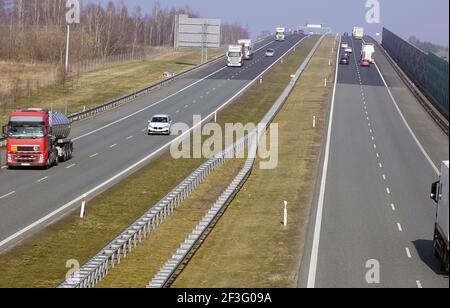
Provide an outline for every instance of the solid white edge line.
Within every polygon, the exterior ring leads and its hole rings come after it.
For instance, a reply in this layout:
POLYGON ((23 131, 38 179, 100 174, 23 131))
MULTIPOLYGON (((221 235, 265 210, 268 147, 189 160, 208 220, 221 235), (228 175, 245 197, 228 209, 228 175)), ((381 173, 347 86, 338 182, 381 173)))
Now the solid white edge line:
MULTIPOLYGON (((339 48, 337 52, 336 63, 336 69, 335 76, 329 121, 326 147, 325 152, 324 163, 322 171, 322 177, 317 210, 314 233, 309 270, 308 280, 307 284, 307 288, 315 288, 317 269, 319 247, 320 245, 321 228, 322 224, 323 212, 325 193, 326 184, 328 172, 328 168, 330 153, 331 141, 331 137, 333 122, 335 99, 338 80, 339 62, 339 53, 340 55, 339 48)), ((342 38, 340 36, 339 43, 339 47, 341 44, 342 38)))
POLYGON ((416 283, 418 288, 420 289, 424 288, 423 287, 420 280, 417 280, 416 283))
MULTIPOLYGON (((208 119, 214 116, 218 111, 226 106, 238 97, 257 81, 264 74, 277 63, 281 58, 275 61, 264 71, 260 74, 215 111, 213 112, 191 128, 173 140, 167 143, 152 153, 117 174, 99 185, 85 193, 88 196, 106 186, 135 168, 158 154, 167 148, 173 143, 183 139, 186 134, 190 134, 197 126, 202 125, 208 119)), ((83 195, 78 197, 33 223, 0 242, 0 252, 5 245, 26 233, 36 227, 53 218, 57 215, 81 200, 83 195)), ((281 56, 283 57, 307 38, 311 36, 305 36, 292 47, 281 56)), ((270 43, 262 47, 262 48, 270 44, 270 43)), ((9 194, 16 193, 13 192, 9 194)))
POLYGON ((384 78, 377 64, 375 62, 375 66, 384 84, 391 99, 391 100, 399 114, 406 127, 410 133, 419 148, 433 169, 439 176, 440 172, 440 171, 436 166, 428 154, 425 149, 416 136, 413 131, 403 114, 397 103, 384 78))

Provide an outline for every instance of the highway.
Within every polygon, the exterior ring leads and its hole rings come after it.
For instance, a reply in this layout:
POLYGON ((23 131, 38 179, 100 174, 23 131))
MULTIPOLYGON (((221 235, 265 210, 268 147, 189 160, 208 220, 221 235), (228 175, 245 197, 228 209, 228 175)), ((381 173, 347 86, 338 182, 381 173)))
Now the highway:
POLYGON ((304 254, 299 275, 299 286, 314 288, 410 288, 449 287, 448 276, 440 271, 438 260, 434 258, 432 244, 436 210, 435 205, 429 198, 431 183, 437 180, 440 160, 448 160, 448 138, 422 109, 419 104, 395 75, 381 52, 376 53, 376 60, 393 91, 386 87, 385 81, 375 65, 370 68, 359 67, 356 63, 359 58, 362 41, 343 36, 342 41, 354 47, 354 51, 350 65, 339 65, 332 105, 327 140, 325 144, 318 183, 316 190, 304 254))
POLYGON ((0 250, 4 249, 18 240, 81 204, 80 199, 83 193, 89 193, 89 199, 104 191, 149 161, 153 153, 175 138, 175 136, 147 136, 147 122, 154 114, 171 114, 174 123, 186 123, 192 126, 193 115, 207 116, 232 98, 283 54, 302 39, 302 36, 289 36, 285 42, 275 42, 271 39, 264 42, 261 50, 256 52, 252 60, 246 62, 243 68, 227 68, 223 60, 186 76, 131 103, 100 115, 93 119, 73 124, 71 137, 74 141, 75 152, 72 160, 49 170, 10 170, 2 168, 0 174, 0 250), (276 55, 273 59, 265 57, 266 46, 276 50, 276 55))

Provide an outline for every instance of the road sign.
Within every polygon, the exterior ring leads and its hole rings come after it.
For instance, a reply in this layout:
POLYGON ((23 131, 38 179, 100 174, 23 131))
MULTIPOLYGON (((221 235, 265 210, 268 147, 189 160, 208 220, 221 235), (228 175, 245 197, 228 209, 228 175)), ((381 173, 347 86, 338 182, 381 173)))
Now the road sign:
POLYGON ((221 20, 217 19, 188 18, 188 15, 177 15, 175 21, 175 38, 174 42, 175 48, 202 48, 202 63, 207 59, 207 48, 219 48, 221 41, 221 20))

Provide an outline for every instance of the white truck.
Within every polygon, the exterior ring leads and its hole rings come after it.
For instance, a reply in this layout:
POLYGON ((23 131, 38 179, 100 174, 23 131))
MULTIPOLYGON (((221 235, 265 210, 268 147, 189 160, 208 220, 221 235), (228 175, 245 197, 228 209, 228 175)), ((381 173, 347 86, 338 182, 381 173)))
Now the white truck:
POLYGON ((441 171, 440 180, 432 185, 431 197, 437 204, 437 211, 434 236, 434 246, 435 254, 440 260, 442 270, 448 272, 449 270, 449 161, 444 161, 441 166, 441 171))
POLYGON ((243 66, 244 56, 244 45, 242 44, 240 45, 229 45, 228 51, 227 54, 227 66, 230 67, 241 67, 243 66))
POLYGON ((249 60, 252 59, 253 55, 253 44, 251 39, 242 39, 237 41, 239 45, 244 45, 244 58, 245 60, 249 60))
POLYGON ((362 45, 361 54, 361 60, 366 60, 373 64, 374 62, 375 64, 374 54, 375 56, 375 48, 374 44, 370 44, 366 43, 362 45))
POLYGON ((286 37, 286 28, 282 27, 277 27, 276 30, 276 41, 285 41, 286 37))
POLYGON ((354 27, 353 30, 353 38, 357 39, 362 40, 364 36, 364 28, 362 27, 354 27))

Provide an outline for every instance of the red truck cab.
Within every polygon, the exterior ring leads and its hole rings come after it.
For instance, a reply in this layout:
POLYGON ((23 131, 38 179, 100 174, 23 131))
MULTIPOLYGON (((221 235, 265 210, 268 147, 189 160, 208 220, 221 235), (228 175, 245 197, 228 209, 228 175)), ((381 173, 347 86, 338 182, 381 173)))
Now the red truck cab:
POLYGON ((73 146, 71 140, 67 138, 70 131, 70 122, 64 115, 57 113, 53 113, 44 109, 28 109, 24 110, 18 110, 11 112, 8 125, 3 128, 3 134, 7 137, 6 146, 6 163, 8 167, 48 167, 59 164, 58 162, 69 160, 72 156, 73 146))

